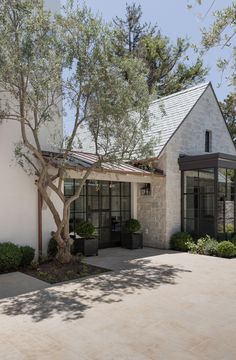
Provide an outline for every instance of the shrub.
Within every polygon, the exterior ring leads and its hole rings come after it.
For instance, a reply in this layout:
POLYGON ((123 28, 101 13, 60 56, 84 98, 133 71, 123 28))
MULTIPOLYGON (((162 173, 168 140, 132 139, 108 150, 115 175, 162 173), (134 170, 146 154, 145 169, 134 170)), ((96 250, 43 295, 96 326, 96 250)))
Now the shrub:
POLYGON ((134 233, 140 230, 141 226, 139 221, 136 219, 130 219, 125 222, 125 230, 129 233, 134 233))
POLYGON ((22 254, 22 257, 20 265, 22 266, 26 266, 30 265, 33 260, 35 255, 35 251, 32 247, 28 246, 22 246, 21 245, 20 250, 22 254))
POLYGON ((186 244, 187 248, 190 253, 197 254, 197 250, 198 250, 197 244, 191 241, 187 241, 186 244))
POLYGON ((232 242, 228 241, 223 241, 218 244, 217 251, 218 256, 226 258, 230 258, 236 255, 236 248, 232 242))
POLYGON ((205 236, 201 238, 199 238, 196 244, 192 243, 188 243, 188 248, 191 253, 195 253, 205 255, 215 256, 217 255, 217 251, 218 243, 215 239, 212 238, 208 235, 205 236))
POLYGON ((17 269, 21 262, 22 258, 22 253, 19 247, 16 245, 12 243, 8 242, 4 243, 0 243, 0 272, 3 272, 17 269))
POLYGON ((51 239, 50 239, 48 244, 47 253, 49 257, 53 257, 54 258, 57 254, 58 251, 57 242, 54 237, 53 234, 52 235, 51 239))
POLYGON ((190 244, 193 240, 190 234, 186 232, 178 232, 174 234, 173 234, 170 240, 171 249, 179 251, 188 251, 189 249, 189 242, 190 244))
POLYGON ((217 248, 218 250, 218 245, 219 245, 218 241, 214 239, 209 237, 205 242, 203 249, 203 254, 205 255, 216 256, 218 253, 217 248))
POLYGON ((236 236, 235 236, 229 240, 230 242, 236 246, 236 236))
POLYGON ((94 233, 95 229, 93 225, 93 224, 90 223, 83 220, 77 224, 75 231, 79 236, 87 238, 91 237, 94 233))
POLYGON ((234 234, 234 224, 230 223, 226 225, 226 233, 232 234, 233 232, 234 234))

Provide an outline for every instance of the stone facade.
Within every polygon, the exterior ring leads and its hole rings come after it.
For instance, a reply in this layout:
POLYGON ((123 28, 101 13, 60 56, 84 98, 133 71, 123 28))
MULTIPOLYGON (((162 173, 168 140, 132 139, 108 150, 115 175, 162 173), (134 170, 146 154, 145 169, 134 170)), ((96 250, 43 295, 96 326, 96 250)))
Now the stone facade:
POLYGON ((233 143, 211 87, 209 85, 206 90, 197 102, 191 111, 169 141, 162 151, 158 160, 158 167, 164 171, 166 178, 153 185, 153 192, 149 199, 147 196, 142 197, 138 194, 138 217, 142 224, 144 229, 144 240, 146 245, 163 248, 168 248, 170 236, 181 228, 181 173, 179 170, 178 159, 180 154, 191 155, 201 155, 205 154, 205 134, 206 130, 212 131, 212 153, 218 152, 236 155, 236 151, 233 143))

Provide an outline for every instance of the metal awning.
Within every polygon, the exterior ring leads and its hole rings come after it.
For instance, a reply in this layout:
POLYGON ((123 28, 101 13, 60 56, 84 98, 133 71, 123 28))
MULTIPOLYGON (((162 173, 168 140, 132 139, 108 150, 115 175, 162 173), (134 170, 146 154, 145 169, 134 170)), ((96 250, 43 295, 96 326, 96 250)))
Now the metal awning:
MULTIPOLYGON (((123 174, 137 175, 146 176, 158 176, 162 178, 163 174, 159 172, 153 172, 145 170, 139 168, 123 162, 115 163, 107 162, 103 162, 99 168, 94 168, 94 171, 107 172, 123 174)), ((98 160, 98 156, 95 154, 84 152, 72 152, 68 155, 66 163, 67 167, 73 169, 79 167, 82 171, 94 165, 98 160)), ((55 165, 59 163, 61 158, 63 157, 63 153, 60 153, 44 151, 44 155, 46 158, 50 158, 54 161, 55 165)))
POLYGON ((178 161, 179 163, 180 170, 191 170, 207 168, 229 168, 236 169, 236 156, 222 153, 208 153, 210 154, 198 155, 194 156, 182 155, 180 156, 178 161))

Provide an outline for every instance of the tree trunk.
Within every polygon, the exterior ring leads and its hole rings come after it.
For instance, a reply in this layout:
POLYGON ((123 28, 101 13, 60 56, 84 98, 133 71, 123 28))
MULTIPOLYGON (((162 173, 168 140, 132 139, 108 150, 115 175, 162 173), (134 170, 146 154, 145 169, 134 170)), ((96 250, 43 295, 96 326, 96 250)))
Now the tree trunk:
POLYGON ((66 238, 63 238, 60 236, 55 235, 55 240, 57 241, 58 247, 58 251, 56 257, 57 261, 58 261, 62 264, 67 264, 71 262, 72 258, 71 251, 70 252, 71 241, 70 237, 66 238))

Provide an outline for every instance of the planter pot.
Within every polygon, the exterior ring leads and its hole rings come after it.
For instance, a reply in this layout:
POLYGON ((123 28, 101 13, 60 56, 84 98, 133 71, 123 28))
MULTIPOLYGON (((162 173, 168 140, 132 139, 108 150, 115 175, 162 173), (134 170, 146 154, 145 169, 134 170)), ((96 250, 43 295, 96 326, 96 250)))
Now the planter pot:
POLYGON ((76 238, 74 241, 74 252, 77 253, 81 253, 85 256, 98 255, 98 239, 96 238, 76 238))
POLYGON ((134 249, 143 248, 143 234, 141 233, 126 233, 122 235, 122 247, 124 247, 130 249, 134 249))

